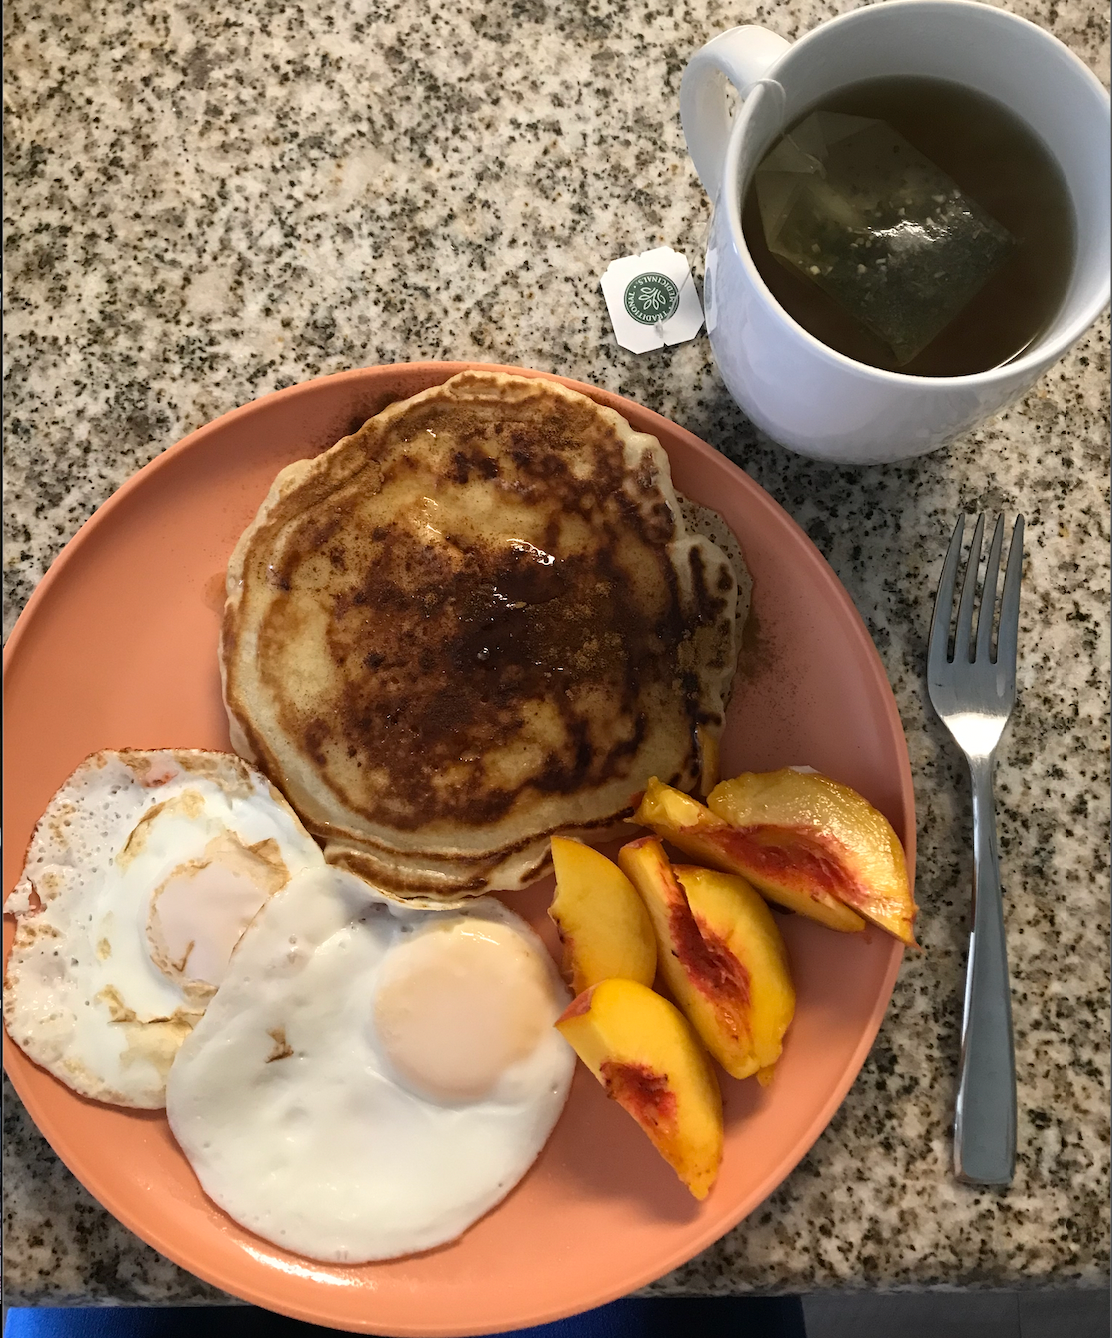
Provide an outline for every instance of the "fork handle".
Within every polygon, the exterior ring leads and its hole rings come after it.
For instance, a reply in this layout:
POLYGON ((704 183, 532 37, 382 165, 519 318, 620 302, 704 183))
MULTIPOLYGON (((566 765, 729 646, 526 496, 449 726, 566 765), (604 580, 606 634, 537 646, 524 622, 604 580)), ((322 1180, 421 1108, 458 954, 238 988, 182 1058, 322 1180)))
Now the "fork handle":
POLYGON ((963 1018, 960 1069, 954 1131, 954 1171, 960 1180, 987 1185, 1008 1185, 1014 1176, 1016 1145, 1016 1086, 1010 991, 996 830, 993 785, 993 756, 970 759, 973 801, 974 868, 973 879, 973 921, 970 936, 963 1018))

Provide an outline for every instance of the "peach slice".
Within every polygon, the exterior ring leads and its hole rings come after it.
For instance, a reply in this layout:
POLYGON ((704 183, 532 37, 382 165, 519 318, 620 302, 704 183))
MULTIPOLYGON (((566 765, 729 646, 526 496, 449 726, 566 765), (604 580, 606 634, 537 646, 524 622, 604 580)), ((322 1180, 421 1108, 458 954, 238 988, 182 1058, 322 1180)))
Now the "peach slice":
POLYGON ((619 862, 645 900, 657 935, 661 970, 674 997, 712 1055, 731 1076, 741 1079, 763 1070, 765 1083, 781 1051, 782 1038, 794 1012, 795 998, 783 942, 767 906, 743 878, 686 866, 673 869, 657 837, 644 837, 621 848, 619 862))
POLYGON ((651 987, 656 972, 657 950, 652 924, 640 897, 621 869, 598 851, 576 840, 553 836, 551 846, 556 878, 556 894, 548 913, 558 929, 564 950, 564 969, 576 995, 603 980, 619 976, 651 987))
MULTIPOLYGON (((748 1032, 753 1056, 745 1065, 766 1086, 770 1083, 774 1067, 781 1054, 783 1038, 795 1014, 795 995, 786 948, 778 926, 764 899, 743 877, 690 865, 673 865, 674 872, 683 889, 696 924, 706 945, 720 943, 735 957, 749 978, 748 1032)), ((732 1076, 749 1076, 739 1072, 732 1076)))
POLYGON ((696 1199, 704 1199, 716 1179, 722 1155, 723 1129, 721 1094, 707 1055, 685 1019, 673 1005, 642 984, 626 979, 607 979, 577 997, 555 1025, 612 1098, 635 1119, 696 1199))
POLYGON ((768 887, 751 875, 751 864, 743 859, 746 844, 731 825, 690 796, 653 778, 649 783, 633 821, 648 827, 686 854, 718 870, 748 877, 766 898, 835 930, 854 933, 863 929, 866 921, 823 887, 814 885, 801 889, 789 886, 768 887))
POLYGON ((806 897, 821 889, 906 944, 914 946, 913 926, 916 912, 902 846, 888 821, 856 791, 816 772, 784 768, 770 773, 746 773, 718 784, 707 799, 711 812, 733 828, 731 852, 739 870, 769 898, 791 905, 789 898, 806 897))

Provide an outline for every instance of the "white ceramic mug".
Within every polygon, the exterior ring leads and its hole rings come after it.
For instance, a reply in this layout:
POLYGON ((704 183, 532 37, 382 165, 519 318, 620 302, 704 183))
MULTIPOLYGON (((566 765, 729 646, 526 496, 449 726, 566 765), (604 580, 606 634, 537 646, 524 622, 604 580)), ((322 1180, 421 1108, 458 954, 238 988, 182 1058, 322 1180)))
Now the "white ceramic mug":
POLYGON ((1080 337, 1106 304, 1109 294, 1109 98, 1095 76, 1066 47, 1037 26, 1010 13, 966 0, 888 0, 823 23, 793 44, 765 29, 747 25, 723 33, 699 50, 686 69, 681 86, 681 119, 694 165, 715 206, 703 285, 708 331, 718 367, 731 394, 755 424, 776 441, 805 455, 836 462, 873 463, 910 457, 938 448, 1018 397, 1080 337), (951 377, 915 377, 858 364, 817 341, 780 307, 759 275, 742 237, 741 206, 752 174, 775 139, 814 104, 839 88, 867 78, 902 75, 934 76, 969 86, 1007 105, 1038 133, 1063 170, 1076 218, 1076 255, 1070 283, 1059 313, 1039 340, 1018 358, 981 374, 951 377), (743 101, 732 119, 727 102, 727 80, 743 101))

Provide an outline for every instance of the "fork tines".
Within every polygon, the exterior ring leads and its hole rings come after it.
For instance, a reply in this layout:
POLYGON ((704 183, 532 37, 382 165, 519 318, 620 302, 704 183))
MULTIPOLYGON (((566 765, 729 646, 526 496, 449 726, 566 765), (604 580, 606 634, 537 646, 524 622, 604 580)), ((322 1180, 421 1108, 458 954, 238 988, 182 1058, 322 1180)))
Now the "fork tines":
POLYGON ((962 583, 961 595, 954 623, 953 654, 949 654, 951 621, 956 581, 963 543, 965 516, 959 516, 946 556, 939 585, 930 637, 929 658, 936 663, 982 663, 989 661, 1011 667, 1016 662, 1024 529, 1024 516, 1018 516, 1013 527, 999 613, 996 653, 991 655, 993 627, 995 622, 997 589, 1004 530, 1004 515, 998 517, 989 550, 983 581, 975 645, 972 638, 973 614, 986 516, 980 514, 977 520, 962 583))

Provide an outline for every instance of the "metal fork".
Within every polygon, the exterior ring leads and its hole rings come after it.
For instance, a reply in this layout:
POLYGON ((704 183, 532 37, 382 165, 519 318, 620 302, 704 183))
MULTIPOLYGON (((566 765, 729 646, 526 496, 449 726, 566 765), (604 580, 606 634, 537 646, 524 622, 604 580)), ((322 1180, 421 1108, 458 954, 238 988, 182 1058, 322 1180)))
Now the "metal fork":
POLYGON ((1011 1006, 994 805, 993 774, 996 750, 1014 705, 1024 521, 1019 515, 1012 533, 1000 607, 996 652, 992 656, 992 639, 1004 525, 1003 515, 998 518, 987 559, 975 644, 973 640, 973 615, 984 526, 983 514, 976 522, 956 617, 953 656, 949 654, 950 624, 964 531, 964 515, 958 519, 943 566, 931 626, 927 668, 928 690, 932 705, 966 756, 972 781, 974 853, 972 927, 970 933, 962 1029, 960 1071, 954 1128, 954 1168, 958 1179, 972 1183, 1007 1186, 1013 1178, 1016 1146, 1016 1088, 1011 1006))

